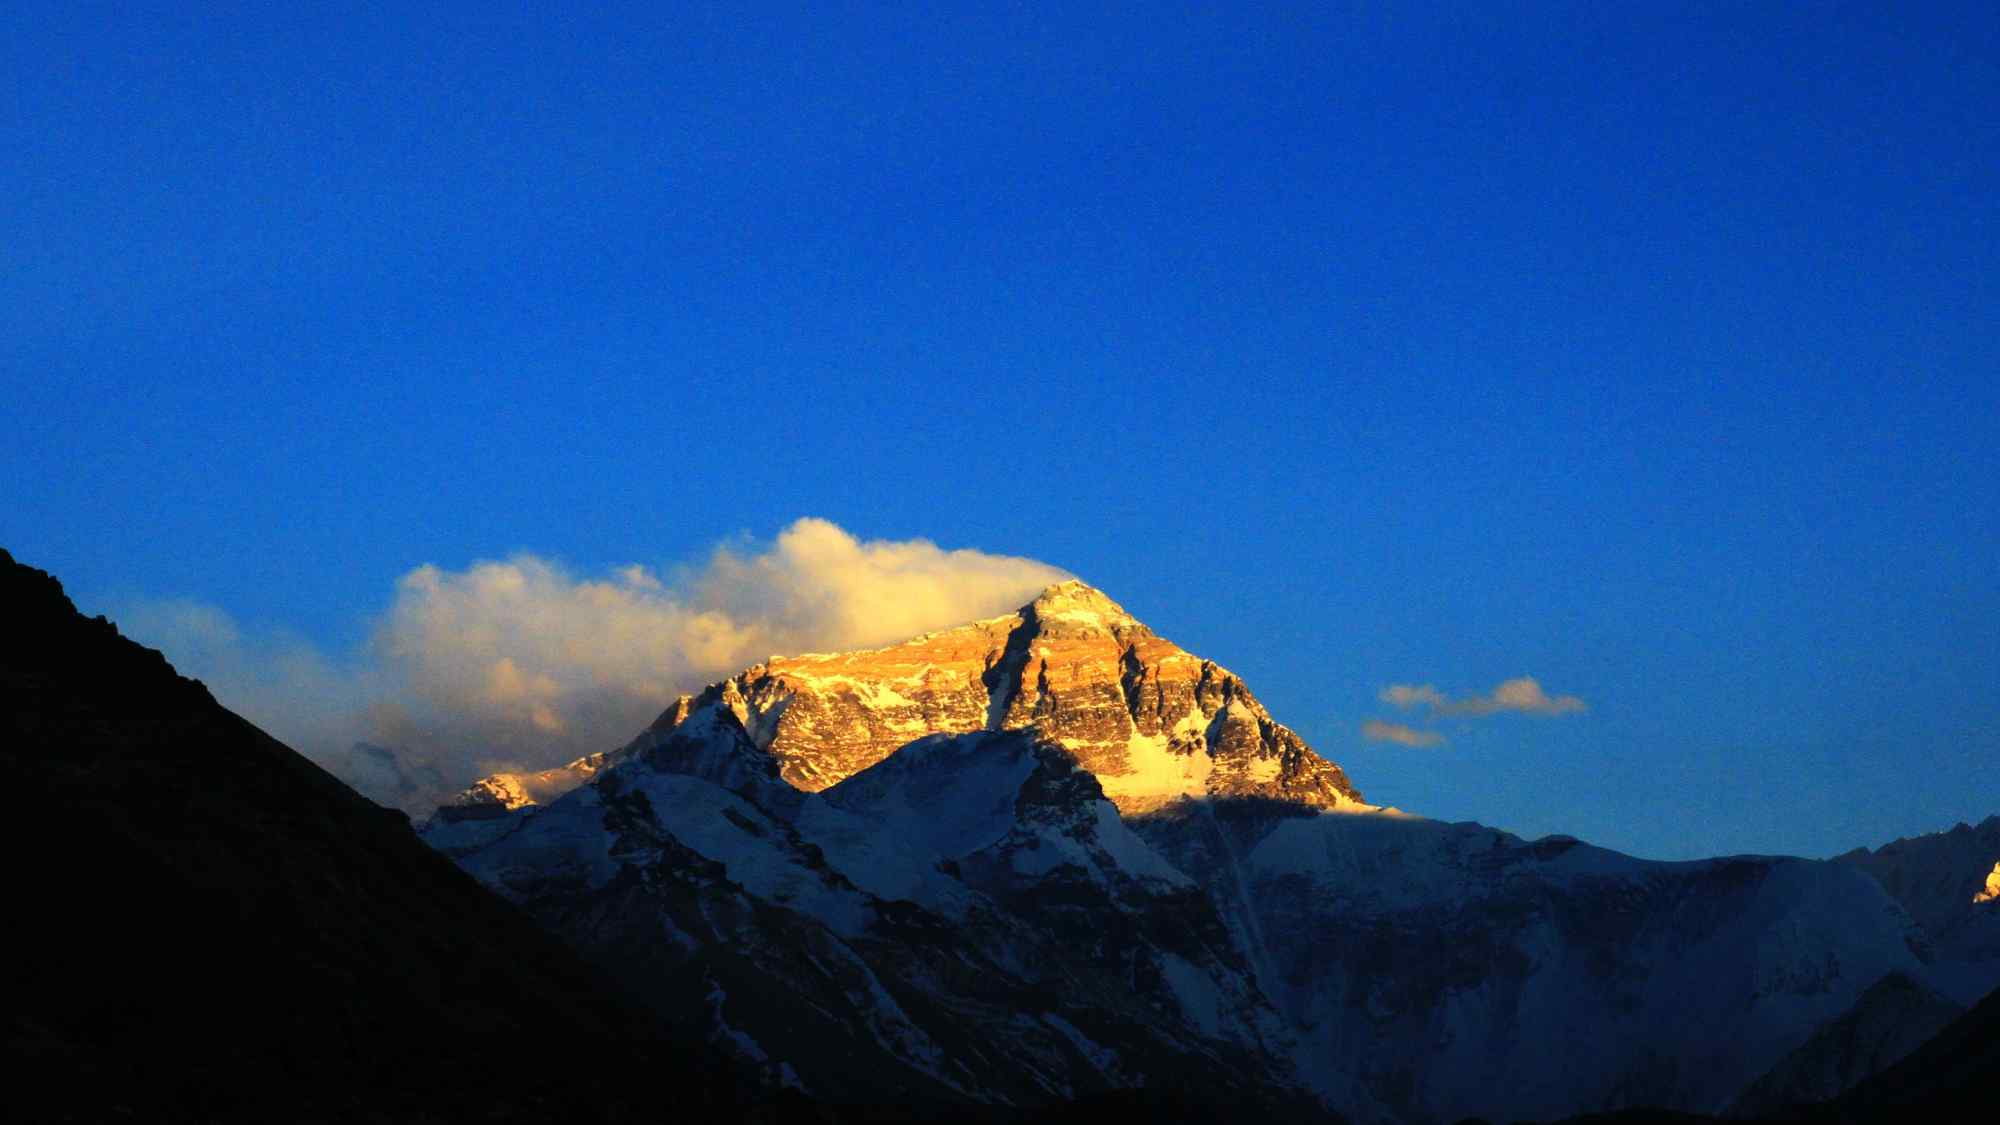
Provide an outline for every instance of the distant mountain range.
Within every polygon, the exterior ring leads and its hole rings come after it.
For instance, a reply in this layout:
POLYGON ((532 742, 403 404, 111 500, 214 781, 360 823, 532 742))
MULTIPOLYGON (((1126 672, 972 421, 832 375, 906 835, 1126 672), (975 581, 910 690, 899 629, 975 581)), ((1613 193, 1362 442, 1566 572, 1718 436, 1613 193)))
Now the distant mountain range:
POLYGON ((16 878, 6 979, 10 1117, 22 1120, 498 1121, 1091 1120, 1501 1121, 1647 1109, 1832 1121, 1965 1120, 2000 1054, 2000 905, 1987 890, 2000 855, 2000 818, 1823 862, 1767 857, 1648 863, 1562 837, 1530 841, 1474 824, 1444 824, 1367 804, 1345 774, 1272 717, 1236 676, 1165 641, 1088 585, 1054 586, 1018 613, 867 652, 777 658, 676 703, 628 745, 554 771, 483 779, 416 832, 239 718, 105 621, 81 618, 53 579, 0 553, 0 760, 11 780, 6 832, 16 878))

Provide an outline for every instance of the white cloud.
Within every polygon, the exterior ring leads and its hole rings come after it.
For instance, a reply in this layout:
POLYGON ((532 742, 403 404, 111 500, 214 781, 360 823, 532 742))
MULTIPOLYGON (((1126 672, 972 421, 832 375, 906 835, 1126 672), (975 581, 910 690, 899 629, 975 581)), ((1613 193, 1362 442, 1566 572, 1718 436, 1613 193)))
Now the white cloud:
POLYGON ((1444 736, 1434 731, 1421 730, 1402 724, 1376 720, 1367 720, 1361 727, 1362 736, 1371 741, 1386 741, 1410 747, 1422 748, 1442 745, 1447 741, 1444 736))
POLYGON ((1440 716, 1475 717, 1507 712, 1552 716, 1581 712, 1588 709, 1582 698, 1571 695, 1549 697, 1535 679, 1527 676, 1503 681, 1489 693, 1452 699, 1432 685, 1391 685, 1380 693, 1381 700, 1405 710, 1425 708, 1440 716))
POLYGON ((827 520, 807 518, 796 521, 779 536, 773 550, 745 557, 719 547, 693 588, 701 604, 732 619, 759 622, 771 629, 776 651, 797 651, 802 643, 840 649, 888 644, 930 629, 1013 611, 1049 584, 1071 577, 1066 572, 1030 559, 965 550, 943 550, 927 540, 860 541, 827 520))
POLYGON ((824 519, 800 519, 763 551, 718 546, 704 563, 666 579, 636 563, 597 577, 578 577, 554 562, 528 553, 453 570, 425 564, 402 576, 367 648, 342 664, 286 638, 249 636, 221 610, 188 602, 148 602, 119 607, 121 628, 164 651, 185 673, 204 679, 223 702, 382 799, 422 812, 440 796, 494 769, 541 769, 626 742, 677 696, 772 655, 871 646, 1015 609, 1067 573, 1031 559, 941 548, 926 540, 862 541, 824 519), (352 748, 357 741, 396 748, 397 760, 352 748))
POLYGON ((1422 705, 1427 705, 1435 709, 1447 706, 1449 701, 1434 686, 1392 685, 1383 690, 1380 695, 1381 700, 1406 710, 1422 705))

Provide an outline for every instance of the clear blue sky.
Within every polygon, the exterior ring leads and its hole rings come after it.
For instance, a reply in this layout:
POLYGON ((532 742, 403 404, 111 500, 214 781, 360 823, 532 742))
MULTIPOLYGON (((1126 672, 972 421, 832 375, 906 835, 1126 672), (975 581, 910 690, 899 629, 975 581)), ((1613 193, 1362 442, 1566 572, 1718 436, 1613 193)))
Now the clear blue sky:
POLYGON ((10 6, 0 57, 0 542, 97 606, 120 594, 192 598, 336 650, 361 642, 398 574, 532 549, 586 571, 696 559, 719 539, 821 515, 859 534, 1031 555, 1084 575, 1185 646, 1230 666, 1376 800, 1537 834, 1559 830, 1648 855, 1838 850, 2000 812, 2000 28, 1991 5, 1751 5, 1739 13, 1614 5, 1310 5, 1251 13, 1051 5, 888 13, 873 5, 736 11, 657 3, 588 14, 451 4, 303 14, 293 6, 28 4, 10 6), (1522 674, 1589 700, 1587 714, 1445 723, 1443 748, 1364 743, 1356 731, 1392 681, 1470 693, 1522 674))

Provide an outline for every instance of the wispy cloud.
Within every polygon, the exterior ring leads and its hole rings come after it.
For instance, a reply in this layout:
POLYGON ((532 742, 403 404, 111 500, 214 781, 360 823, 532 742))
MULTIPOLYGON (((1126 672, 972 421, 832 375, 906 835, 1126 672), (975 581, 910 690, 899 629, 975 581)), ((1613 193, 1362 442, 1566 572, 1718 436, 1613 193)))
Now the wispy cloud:
POLYGON ((1434 715, 1452 717, 1476 717, 1508 712, 1547 716, 1556 716, 1586 711, 1588 705, 1575 695, 1549 696, 1534 677, 1521 677, 1504 681, 1488 693, 1457 698, 1447 696, 1432 685, 1395 684, 1383 689, 1379 697, 1382 701, 1405 710, 1425 709, 1434 715))
POLYGON ((1362 724, 1361 733, 1367 740, 1394 743, 1409 747, 1422 748, 1433 747, 1445 744, 1447 739, 1437 732, 1417 729, 1403 724, 1371 719, 1362 724))
POLYGON ((682 691, 689 691, 774 654, 872 646, 1013 609, 1068 573, 1032 559, 939 547, 926 540, 862 540, 824 519, 801 519, 788 526, 767 549, 718 546, 702 564, 661 573, 634 563, 597 576, 577 576, 551 560, 528 553, 453 570, 422 565, 399 579, 366 647, 344 659, 332 659, 294 638, 252 634, 217 608, 179 600, 114 606, 125 632, 162 649, 185 673, 204 679, 221 700, 379 799, 422 812, 441 795, 495 769, 539 769, 624 743, 682 691), (393 758, 355 744, 395 748, 393 758))

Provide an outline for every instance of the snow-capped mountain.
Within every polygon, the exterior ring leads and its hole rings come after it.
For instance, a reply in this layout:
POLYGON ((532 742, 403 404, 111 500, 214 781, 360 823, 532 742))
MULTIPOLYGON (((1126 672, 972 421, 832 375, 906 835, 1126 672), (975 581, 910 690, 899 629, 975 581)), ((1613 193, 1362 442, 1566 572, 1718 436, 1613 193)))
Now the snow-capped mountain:
POLYGON ((1293 1059, 1312 1088, 1361 1117, 1448 1122, 1472 1115, 1543 1120, 1595 1109, 1640 1105, 1715 1111, 1818 1025, 1848 1009, 1859 992, 1889 971, 1915 969, 1905 917, 1878 887, 1834 865, 1797 859, 1741 857, 1686 863, 1643 861, 1560 837, 1530 842, 1486 827, 1387 815, 1291 815, 1292 811, 1192 804, 1139 819, 1133 826, 1180 870, 1199 871, 1269 997, 1298 1039, 1293 1059))
POLYGON ((1026 1104, 1133 1085, 1169 1085, 1199 1075, 1215 1095, 1303 1106, 1286 1071, 1282 1023, 1262 997, 1207 896, 1143 845, 1070 755, 1022 731, 931 736, 820 794, 789 789, 725 705, 706 704, 598 779, 544 808, 520 810, 510 832, 461 854, 461 864, 657 1002, 659 1009, 783 1083, 824 1098, 942 1104, 965 1099, 1026 1104))
POLYGON ((1236 676, 1163 640, 1094 588, 1057 585, 1017 613, 866 652, 777 658, 676 703, 629 746, 531 779, 492 778, 430 821, 425 838, 686 1024, 784 1082, 826 1097, 1026 1104, 1097 1089, 1195 1084, 1213 1095, 1291 1106, 1304 1094, 1360 1120, 1443 1121, 1469 1116, 1547 1117, 1634 1104, 1717 1111, 1890 972, 1921 977, 1936 954, 1908 910, 1857 864, 1760 857, 1657 864, 1556 837, 1532 842, 1477 825, 1438 823, 1365 804, 1342 771, 1273 719, 1236 676))
MULTIPOLYGON (((701 705, 716 701, 729 710, 791 788, 820 791, 880 761, 922 735, 1036 728, 1044 739, 1061 744, 1099 779, 1108 797, 1127 814, 1190 796, 1266 796, 1323 808, 1361 807, 1361 798, 1339 767, 1316 754, 1292 731, 1276 722, 1237 676, 1166 641, 1096 589, 1074 580, 1052 586, 1017 613, 921 636, 898 645, 862 652, 775 657, 668 709, 653 730, 671 729, 701 705)), ((458 808, 540 803, 590 779, 606 760, 596 754, 553 770, 485 778, 459 799, 458 808)))

